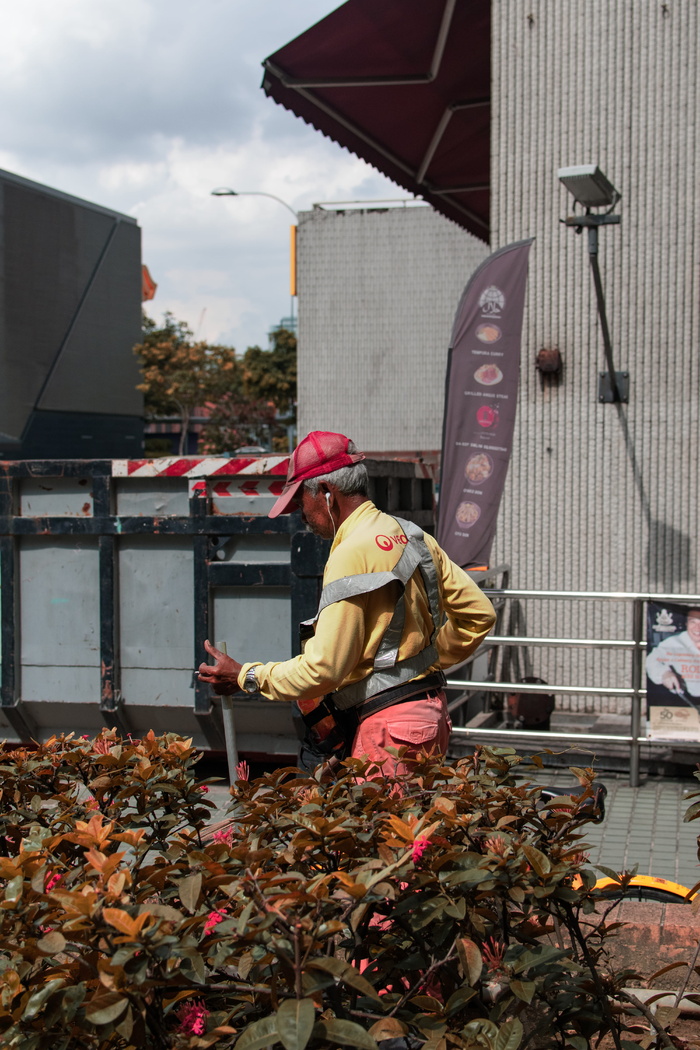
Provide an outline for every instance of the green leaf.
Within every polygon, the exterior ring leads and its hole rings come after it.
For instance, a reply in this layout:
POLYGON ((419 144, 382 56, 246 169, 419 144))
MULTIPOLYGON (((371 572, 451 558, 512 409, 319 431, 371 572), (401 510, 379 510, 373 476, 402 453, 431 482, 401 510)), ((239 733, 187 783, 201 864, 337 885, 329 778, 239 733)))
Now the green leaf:
POLYGON ((517 1050, 521 1043, 523 1035, 523 1027, 521 1023, 517 1018, 514 1018, 502 1025, 494 1042, 494 1050, 517 1050))
MULTIPOLYGON (((377 1042, 368 1032, 357 1023, 345 1020, 329 1019, 316 1022, 313 1031, 314 1037, 328 1041, 361 1048, 361 1050, 379 1050, 377 1042)), ((241 1047, 239 1041, 237 1048, 241 1047)))
POLYGON ((308 969, 319 969, 331 974, 363 994, 372 998, 378 1002, 382 1001, 380 997, 372 985, 351 965, 333 957, 311 959, 307 964, 308 969))
MULTIPOLYGON (((589 1050, 589 1042, 583 1036, 575 1036, 569 1035, 567 1038, 567 1043, 576 1050, 589 1050)), ((638 1047, 639 1044, 634 1043, 634 1047, 638 1047)), ((620 1045, 624 1045, 624 1043, 620 1045)))
POLYGON ((611 879, 615 882, 619 884, 621 878, 620 873, 610 868, 600 865, 596 865, 596 870, 602 872, 606 877, 611 879))
POLYGON ((530 1004, 536 990, 536 986, 535 982, 529 981, 521 981, 516 979, 510 981, 510 988, 514 995, 525 1003, 530 1004))
POLYGON ((249 1025, 240 1036, 235 1045, 235 1050, 260 1050, 279 1041, 279 1034, 277 1028, 277 1015, 269 1015, 249 1025))
POLYGON ((65 982, 63 978, 56 978, 44 985, 30 996, 22 1016, 23 1020, 31 1020, 38 1014, 42 1006, 53 993, 63 986, 65 982))
POLYGON ((420 1009, 432 1013, 441 1013, 443 1005, 441 1001, 432 996, 423 994, 419 994, 414 996, 409 1000, 411 1004, 416 1006, 420 1009))
POLYGON ((470 938, 459 938, 456 943, 458 953, 462 967, 470 985, 475 985, 481 976, 483 965, 482 955, 477 945, 470 938))
POLYGON ((52 955, 63 951, 66 945, 66 938, 58 931, 52 931, 37 941, 37 947, 42 954, 52 955))
POLYGON ((700 802, 693 804, 687 809, 683 818, 683 822, 689 822, 697 818, 700 813, 700 802))
POLYGON ((6 885, 4 895, 6 901, 11 902, 16 902, 21 898, 23 890, 24 880, 23 875, 20 874, 9 880, 6 885))
POLYGON ((467 986, 463 985, 454 992, 449 998, 445 1008, 447 1016, 450 1016, 458 1011, 471 999, 477 994, 475 989, 467 986))
POLYGON ((408 1031, 407 1025, 394 1017, 387 1017, 379 1020, 374 1023, 369 1030, 369 1034, 377 1041, 396 1038, 400 1038, 406 1035, 408 1031))
POLYGON ((102 993, 85 1006, 86 1018, 95 1025, 107 1025, 116 1020, 126 1009, 130 1001, 118 991, 102 993))
POLYGON ((149 903, 147 904, 141 904, 138 909, 138 915, 145 912, 168 921, 181 922, 184 917, 182 912, 175 908, 167 904, 149 903))
POLYGON ((178 886, 179 896, 183 905, 191 914, 196 911, 201 889, 202 881, 202 877, 201 873, 196 873, 181 880, 178 886))
POLYGON ((294 1000, 290 998, 281 1004, 277 1012, 277 1030, 281 1041, 287 1050, 304 1050, 311 1036, 315 1021, 315 1008, 313 1002, 309 999, 294 1000))
POLYGON ((522 849, 536 874, 542 877, 551 871, 551 864, 548 858, 541 851, 530 845, 523 845, 522 849))

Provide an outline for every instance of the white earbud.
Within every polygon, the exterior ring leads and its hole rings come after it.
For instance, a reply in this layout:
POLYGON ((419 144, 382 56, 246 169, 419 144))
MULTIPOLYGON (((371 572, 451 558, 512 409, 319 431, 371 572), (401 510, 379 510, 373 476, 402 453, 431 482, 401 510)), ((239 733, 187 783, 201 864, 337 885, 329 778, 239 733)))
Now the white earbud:
POLYGON ((327 507, 327 512, 333 526, 333 534, 335 539, 336 531, 336 527, 334 519, 330 509, 331 496, 330 492, 326 491, 325 496, 327 507))

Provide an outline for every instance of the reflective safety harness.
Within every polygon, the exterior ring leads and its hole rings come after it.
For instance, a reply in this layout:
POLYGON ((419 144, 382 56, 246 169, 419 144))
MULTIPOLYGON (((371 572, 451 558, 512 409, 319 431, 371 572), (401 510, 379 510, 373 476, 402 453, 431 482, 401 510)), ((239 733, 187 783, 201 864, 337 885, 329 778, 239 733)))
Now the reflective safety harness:
POLYGON ((331 582, 323 588, 316 616, 300 624, 302 639, 310 638, 321 611, 331 604, 377 590, 391 582, 399 582, 400 591, 391 620, 378 646, 373 663, 373 670, 364 678, 316 700, 295 702, 306 729, 305 742, 317 761, 330 754, 341 753, 349 735, 362 713, 362 706, 386 693, 386 703, 372 704, 374 710, 394 703, 393 694, 410 693, 410 689, 401 689, 438 661, 435 639, 442 622, 437 574, 435 564, 421 529, 413 523, 392 515, 407 537, 407 542, 396 565, 390 570, 351 575, 331 582), (405 586, 417 570, 421 573, 429 604, 433 627, 429 643, 418 654, 399 660, 398 654, 405 621, 405 586), (343 718, 343 712, 352 712, 353 718, 343 718), (340 715, 334 722, 333 711, 340 715))

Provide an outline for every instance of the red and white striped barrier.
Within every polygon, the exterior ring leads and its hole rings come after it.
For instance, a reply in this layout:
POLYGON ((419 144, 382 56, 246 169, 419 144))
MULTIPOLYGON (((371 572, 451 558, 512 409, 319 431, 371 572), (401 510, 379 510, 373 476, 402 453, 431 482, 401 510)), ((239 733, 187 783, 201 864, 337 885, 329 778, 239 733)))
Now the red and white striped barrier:
POLYGON ((286 477, 290 456, 271 456, 236 458, 212 457, 166 457, 157 459, 129 460, 114 460, 112 466, 112 475, 116 477, 185 477, 189 478, 244 474, 251 475, 282 475, 286 477))

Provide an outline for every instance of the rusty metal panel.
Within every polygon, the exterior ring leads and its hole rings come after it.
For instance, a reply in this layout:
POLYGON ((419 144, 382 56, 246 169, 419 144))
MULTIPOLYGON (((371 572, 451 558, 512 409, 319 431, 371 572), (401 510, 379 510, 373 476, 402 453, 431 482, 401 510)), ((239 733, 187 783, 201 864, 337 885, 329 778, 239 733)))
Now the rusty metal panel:
POLYGON ((93 515, 93 501, 90 478, 43 477, 22 479, 19 485, 20 514, 27 517, 66 516, 87 517, 93 515))

